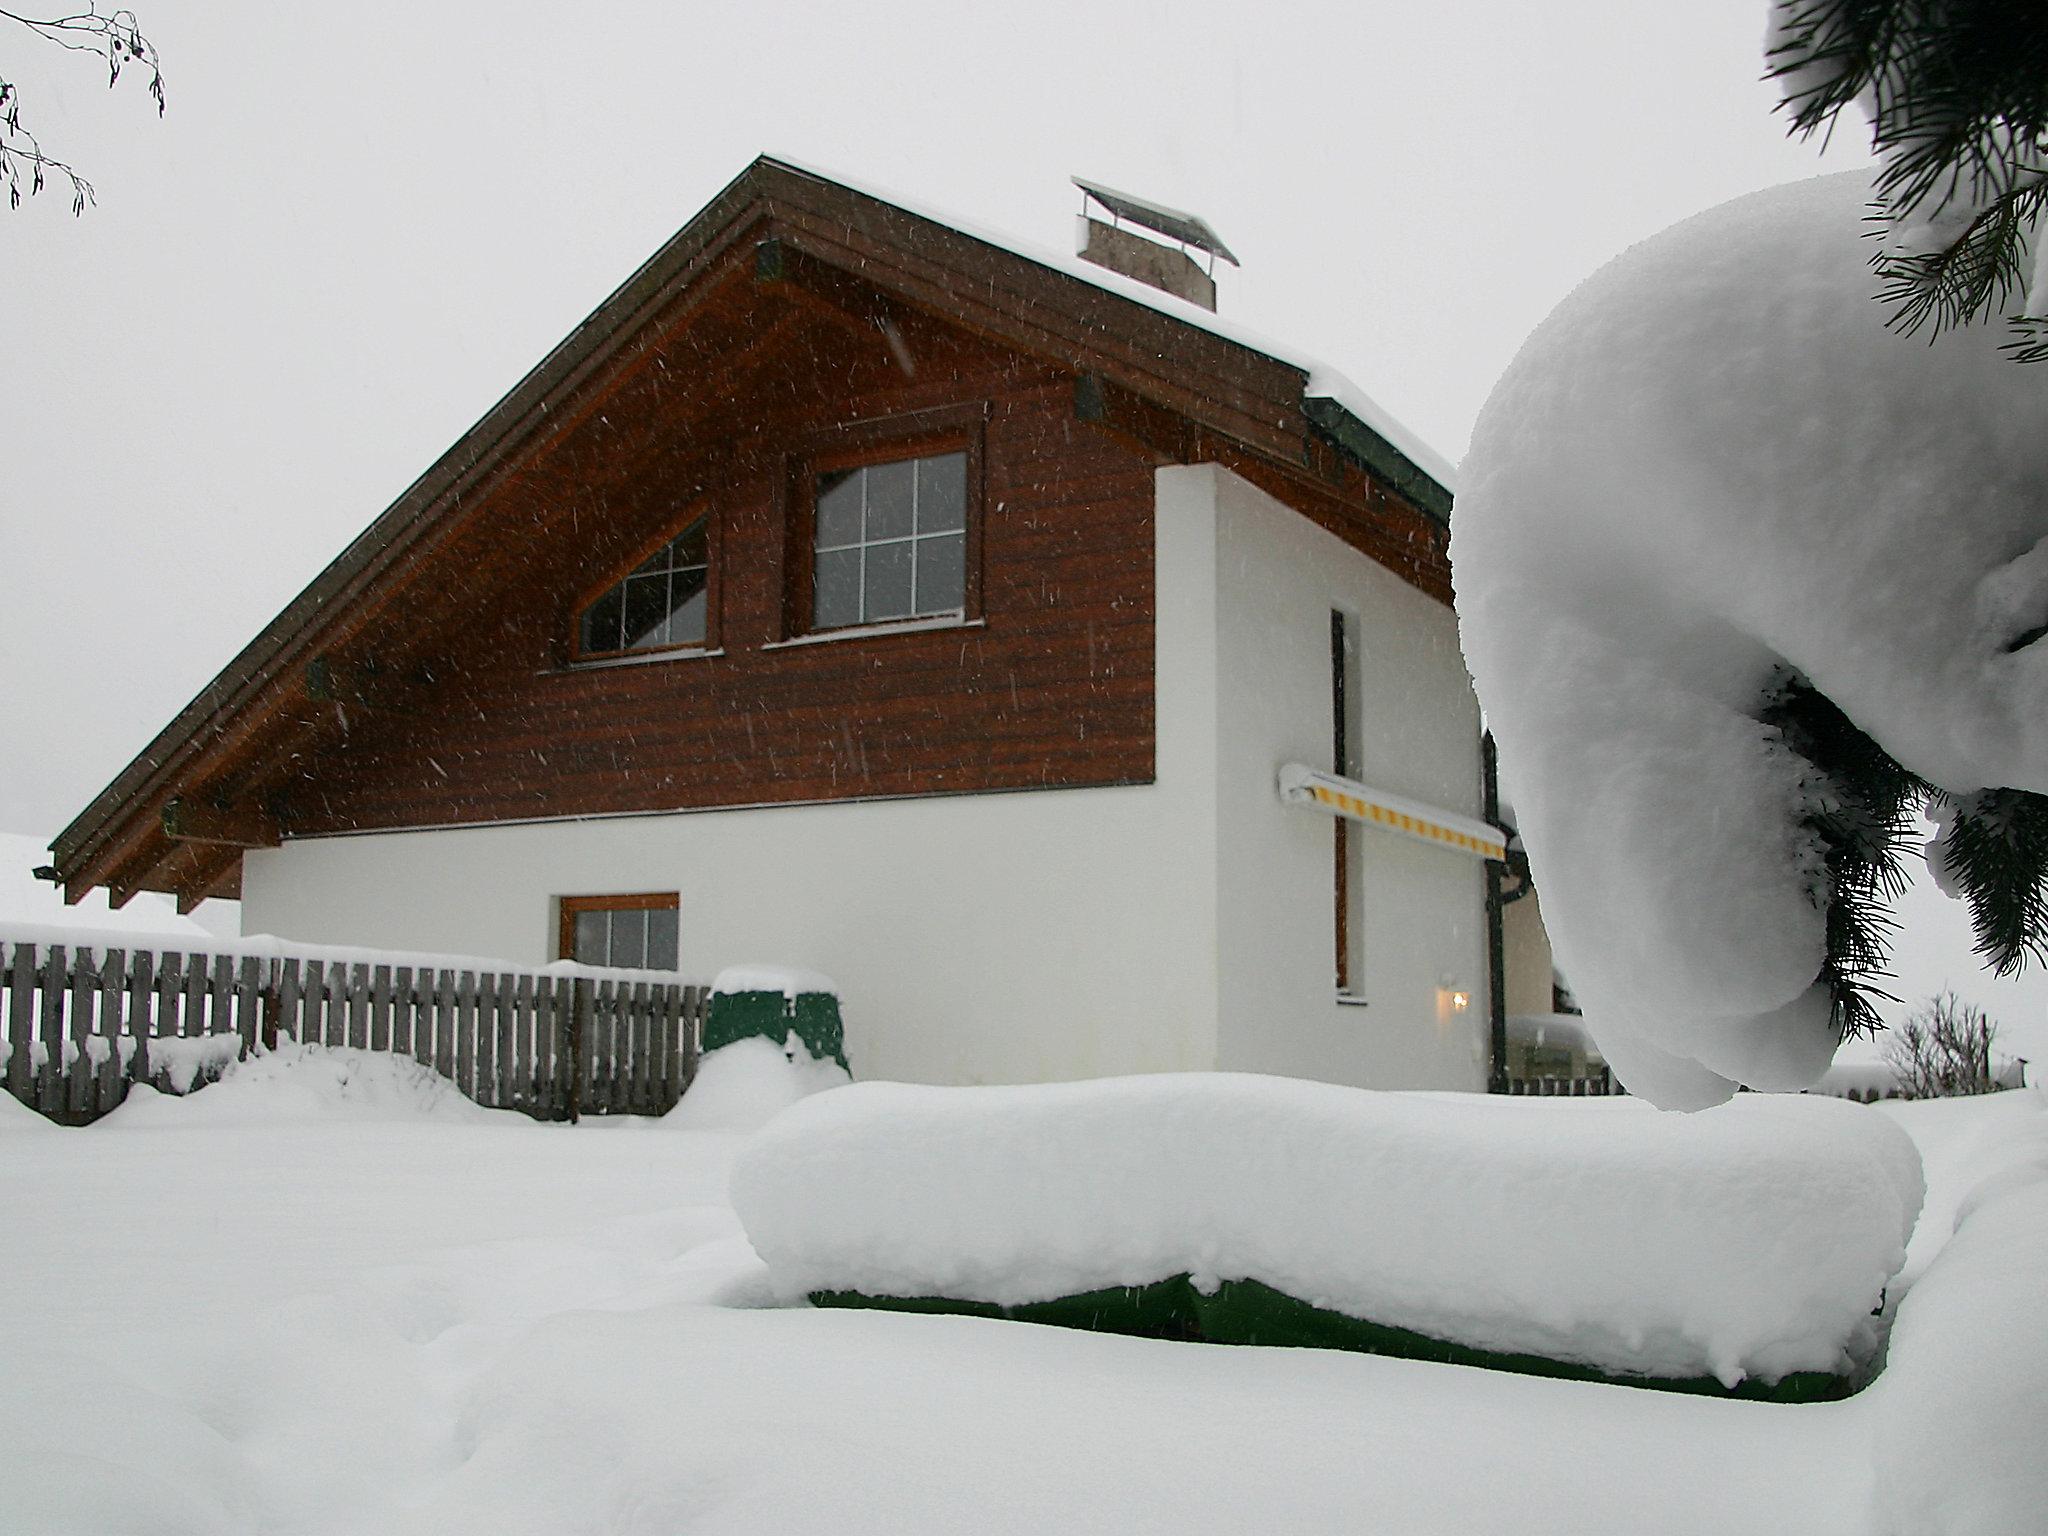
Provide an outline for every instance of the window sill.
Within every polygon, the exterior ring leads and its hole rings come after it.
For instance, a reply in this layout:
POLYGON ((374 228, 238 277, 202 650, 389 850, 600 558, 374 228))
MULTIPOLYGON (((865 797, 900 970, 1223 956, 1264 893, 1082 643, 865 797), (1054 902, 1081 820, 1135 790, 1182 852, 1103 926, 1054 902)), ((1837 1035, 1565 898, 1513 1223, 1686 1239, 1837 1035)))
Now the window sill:
POLYGON ((1369 1006, 1369 1002, 1366 997, 1358 993, 1339 991, 1334 994, 1333 1000, 1338 1006, 1362 1008, 1369 1006))
POLYGON ((718 658, 725 655, 724 649, 676 648, 644 653, 571 661, 559 667, 541 669, 537 676, 555 676, 621 667, 643 666, 669 662, 718 658))
POLYGON ((933 617, 845 627, 804 634, 789 639, 764 643, 759 650, 770 651, 888 635, 986 627, 983 618, 966 618, 959 615, 942 615, 933 617))

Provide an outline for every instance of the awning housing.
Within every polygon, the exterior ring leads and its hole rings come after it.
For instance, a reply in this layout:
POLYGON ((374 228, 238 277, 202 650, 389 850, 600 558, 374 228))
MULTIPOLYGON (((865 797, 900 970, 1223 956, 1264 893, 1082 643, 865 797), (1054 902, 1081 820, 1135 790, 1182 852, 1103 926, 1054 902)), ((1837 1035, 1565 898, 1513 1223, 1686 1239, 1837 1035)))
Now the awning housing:
POLYGON ((1434 846, 1488 860, 1506 860, 1506 835, 1488 823, 1371 787, 1363 782, 1296 764, 1285 765, 1278 774, 1281 799, 1424 841, 1434 846))

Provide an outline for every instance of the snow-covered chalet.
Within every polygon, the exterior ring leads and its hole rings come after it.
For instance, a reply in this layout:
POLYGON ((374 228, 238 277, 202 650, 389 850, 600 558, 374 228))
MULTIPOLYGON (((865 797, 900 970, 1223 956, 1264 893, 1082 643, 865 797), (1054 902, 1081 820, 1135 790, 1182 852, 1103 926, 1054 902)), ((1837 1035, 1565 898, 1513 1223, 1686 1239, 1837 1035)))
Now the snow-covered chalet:
POLYGON ((1373 1086, 1484 1087, 1491 1059, 1489 872, 1480 726, 1449 607, 1449 470, 1340 377, 1216 317, 1199 260, 1230 256, 1202 222, 1091 186, 1086 259, 1041 252, 785 162, 757 159, 521 381, 295 599, 55 841, 53 865, 68 891, 241 897, 245 929, 324 943, 675 967, 695 977, 753 958, 814 966, 838 981, 856 1074, 936 1082, 1016 1082, 1174 1069, 1238 1068, 1373 1086))

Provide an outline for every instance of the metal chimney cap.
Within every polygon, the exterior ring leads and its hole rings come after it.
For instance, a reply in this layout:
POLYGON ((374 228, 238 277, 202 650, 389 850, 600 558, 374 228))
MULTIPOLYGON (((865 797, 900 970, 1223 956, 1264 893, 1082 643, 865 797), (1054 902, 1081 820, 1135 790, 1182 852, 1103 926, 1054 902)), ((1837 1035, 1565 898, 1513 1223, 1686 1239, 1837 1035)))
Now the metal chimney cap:
POLYGON ((1196 215, 1159 204, 1074 176, 1072 183, 1105 207, 1116 217, 1163 235, 1235 265, 1241 265, 1206 220, 1196 215))

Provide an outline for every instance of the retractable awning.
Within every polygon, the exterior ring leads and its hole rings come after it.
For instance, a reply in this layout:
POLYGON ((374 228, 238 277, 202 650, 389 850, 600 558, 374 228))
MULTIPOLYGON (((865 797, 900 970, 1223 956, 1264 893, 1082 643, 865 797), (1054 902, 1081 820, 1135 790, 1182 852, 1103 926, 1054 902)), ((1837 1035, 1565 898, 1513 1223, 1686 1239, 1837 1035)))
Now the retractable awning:
POLYGON ((1359 781, 1290 763, 1279 771, 1279 789, 1282 799, 1407 836, 1449 850, 1488 860, 1506 859, 1506 836, 1498 829, 1482 821, 1380 790, 1359 781))

